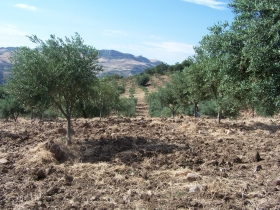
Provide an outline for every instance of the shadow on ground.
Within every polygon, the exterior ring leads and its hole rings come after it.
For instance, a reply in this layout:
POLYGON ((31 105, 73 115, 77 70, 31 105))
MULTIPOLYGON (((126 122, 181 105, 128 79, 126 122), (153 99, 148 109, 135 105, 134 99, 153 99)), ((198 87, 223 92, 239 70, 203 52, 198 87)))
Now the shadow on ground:
POLYGON ((168 144, 164 143, 158 139, 147 139, 139 137, 135 138, 128 136, 123 138, 115 139, 109 139, 91 140, 85 143, 80 144, 80 150, 81 154, 80 161, 85 162, 94 163, 100 161, 104 161, 111 162, 109 161, 119 160, 125 164, 129 165, 135 162, 139 162, 143 161, 145 157, 151 157, 156 156, 160 154, 167 154, 172 153, 175 151, 179 151, 187 149, 187 146, 180 146, 173 144, 168 144))

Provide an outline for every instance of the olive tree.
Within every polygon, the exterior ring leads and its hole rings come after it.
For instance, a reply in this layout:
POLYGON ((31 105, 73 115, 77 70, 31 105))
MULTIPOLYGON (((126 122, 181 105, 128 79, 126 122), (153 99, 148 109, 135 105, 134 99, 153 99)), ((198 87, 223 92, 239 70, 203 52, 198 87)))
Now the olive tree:
POLYGON ((12 74, 7 85, 8 92, 21 100, 24 106, 29 106, 44 101, 49 101, 51 105, 57 108, 67 120, 67 136, 66 144, 71 144, 71 116, 76 103, 83 98, 87 98, 90 92, 92 86, 96 79, 96 73, 102 69, 97 65, 98 51, 91 46, 85 45, 83 40, 78 33, 70 38, 65 37, 65 40, 58 38, 54 35, 50 35, 50 39, 43 41, 34 35, 29 37, 32 42, 38 45, 34 50, 27 47, 22 47, 13 52, 11 59, 13 66, 11 69, 12 74))
POLYGON ((105 79, 100 79, 98 83, 95 87, 96 88, 95 93, 95 95, 92 101, 93 101, 94 105, 99 109, 99 116, 101 121, 102 116, 102 112, 103 114, 105 110, 103 109, 107 109, 107 113, 108 115, 111 109, 116 107, 116 105, 118 102, 119 98, 119 94, 117 89, 113 84, 109 82, 105 79))
MULTIPOLYGON (((280 47, 280 13, 279 0, 272 0, 268 1, 258 0, 253 1, 247 0, 231 0, 229 5, 235 15, 235 18, 232 24, 232 29, 242 41, 244 46, 242 50, 242 57, 246 58, 247 62, 247 68, 245 69, 250 78, 251 82, 253 86, 252 90, 256 90, 253 95, 257 101, 262 102, 262 106, 274 108, 279 105, 280 91, 280 85, 279 81, 280 77, 280 59, 279 55, 280 47), (268 105, 274 100, 275 106, 268 105)), ((254 104, 255 100, 250 100, 254 104)), ((271 112, 278 111, 272 109, 271 112)))

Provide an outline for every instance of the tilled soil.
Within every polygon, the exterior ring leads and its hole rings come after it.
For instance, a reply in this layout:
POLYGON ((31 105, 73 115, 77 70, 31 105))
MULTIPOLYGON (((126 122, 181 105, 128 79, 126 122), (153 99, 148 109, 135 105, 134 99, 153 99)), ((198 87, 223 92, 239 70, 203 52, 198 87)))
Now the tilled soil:
POLYGON ((72 145, 65 146, 65 134, 61 128, 67 124, 64 120, 50 121, 33 121, 21 119, 17 122, 1 123, 0 144, 0 209, 280 209, 280 143, 279 139, 280 133, 279 118, 271 118, 239 119, 234 121, 224 120, 220 125, 216 124, 214 119, 183 117, 174 119, 126 118, 112 118, 100 121, 96 119, 85 120, 81 119, 73 120, 72 124, 75 132, 72 145))

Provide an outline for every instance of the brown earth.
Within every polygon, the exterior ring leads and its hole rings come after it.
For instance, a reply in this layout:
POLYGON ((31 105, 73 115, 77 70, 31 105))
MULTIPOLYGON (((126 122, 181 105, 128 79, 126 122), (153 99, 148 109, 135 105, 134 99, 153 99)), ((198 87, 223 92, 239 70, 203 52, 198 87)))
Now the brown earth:
POLYGON ((65 146, 65 139, 62 127, 66 125, 65 120, 49 121, 33 121, 20 118, 18 122, 0 123, 0 209, 280 209, 280 203, 280 152, 280 136, 279 117, 271 118, 238 119, 233 121, 223 120, 220 125, 216 124, 214 119, 201 118, 197 119, 183 116, 175 119, 155 118, 118 118, 114 117, 100 121, 96 119, 85 120, 77 119, 72 122, 75 133, 73 137, 73 145, 65 146))

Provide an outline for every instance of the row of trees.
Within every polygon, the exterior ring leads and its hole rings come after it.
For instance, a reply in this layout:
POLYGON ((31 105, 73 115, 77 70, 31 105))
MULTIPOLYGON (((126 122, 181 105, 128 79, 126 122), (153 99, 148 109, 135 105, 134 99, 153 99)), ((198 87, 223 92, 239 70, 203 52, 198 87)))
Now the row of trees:
POLYGON ((222 115, 226 113, 234 115, 238 114, 240 109, 251 109, 253 114, 255 111, 267 115, 273 115, 279 111, 280 93, 280 23, 280 12, 279 1, 268 1, 232 0, 229 6, 236 15, 232 24, 224 23, 218 23, 208 29, 210 33, 202 38, 199 45, 195 47, 195 55, 184 61, 190 65, 173 75, 170 83, 155 93, 149 95, 148 100, 150 105, 158 103, 165 107, 169 107, 173 115, 178 108, 186 105, 192 103, 196 115, 198 102, 208 100, 214 100, 219 123, 222 115), (178 91, 173 92, 168 89, 175 89, 178 91))
POLYGON ((178 71, 181 71, 186 67, 190 66, 189 60, 185 60, 181 63, 178 62, 174 65, 169 65, 165 63, 162 63, 152 68, 149 68, 145 69, 144 74, 154 75, 158 75, 171 74, 178 71))

